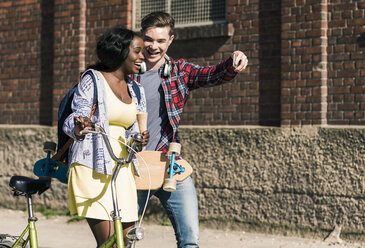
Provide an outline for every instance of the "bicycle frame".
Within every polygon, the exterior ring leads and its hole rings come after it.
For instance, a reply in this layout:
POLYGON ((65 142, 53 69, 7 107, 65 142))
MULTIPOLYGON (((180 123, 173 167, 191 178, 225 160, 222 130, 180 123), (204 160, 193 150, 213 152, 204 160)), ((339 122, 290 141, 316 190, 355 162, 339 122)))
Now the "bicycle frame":
POLYGON ((20 236, 16 238, 16 240, 12 247, 26 247, 27 244, 30 243, 30 248, 38 248, 38 244, 37 233, 35 223, 37 219, 33 214, 32 203, 32 199, 31 195, 26 195, 28 208, 28 224, 20 236), (27 239, 23 239, 23 237, 28 233, 27 239))
MULTIPOLYGON (((115 182, 120 169, 123 164, 127 162, 123 159, 115 158, 117 161, 117 165, 115 170, 112 176, 111 184, 111 188, 113 203, 113 215, 114 229, 114 233, 104 244, 99 247, 102 248, 108 248, 112 247, 114 243, 116 243, 118 248, 123 248, 124 246, 123 229, 121 219, 118 208, 118 204, 116 194, 116 187, 115 182)), ((109 150, 110 143, 106 142, 108 150, 109 150)), ((104 139, 106 140, 104 136, 103 134, 104 139)), ((111 155, 114 156, 114 154, 111 155)))
POLYGON ((117 162, 117 164, 112 176, 111 185, 111 190, 113 202, 113 211, 114 233, 106 242, 98 248, 111 248, 114 244, 117 244, 117 248, 124 248, 123 228, 119 211, 116 193, 116 182, 117 176, 122 166, 131 162, 134 154, 134 150, 141 150, 141 143, 143 138, 139 135, 135 136, 132 142, 132 148, 127 159, 121 158, 116 157, 112 149, 111 145, 103 128, 96 124, 94 125, 95 131, 87 130, 83 130, 79 133, 83 134, 92 133, 101 134, 106 145, 108 151, 112 159, 117 162))
POLYGON ((30 247, 33 248, 38 248, 37 231, 36 233, 35 221, 29 221, 28 225, 27 226, 24 230, 22 234, 18 237, 12 247, 26 247, 29 241, 30 243, 30 247), (23 238, 28 231, 29 233, 28 238, 24 240, 23 238))
POLYGON ((115 242, 115 245, 116 243, 118 248, 123 248, 124 246, 123 231, 122 224, 120 219, 116 220, 114 220, 114 228, 115 230, 113 235, 103 244, 98 248, 109 248, 113 246, 115 242))

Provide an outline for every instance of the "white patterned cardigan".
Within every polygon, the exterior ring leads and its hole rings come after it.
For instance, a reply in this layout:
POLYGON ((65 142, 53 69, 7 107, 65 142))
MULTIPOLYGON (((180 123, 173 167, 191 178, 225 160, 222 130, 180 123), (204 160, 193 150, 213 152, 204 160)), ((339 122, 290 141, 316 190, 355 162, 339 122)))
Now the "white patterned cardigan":
MULTIPOLYGON (((71 144, 68 160, 69 167, 73 163, 79 163, 95 170, 96 172, 108 175, 112 174, 114 162, 111 158, 108 152, 102 136, 97 134, 87 134, 83 140, 77 140, 74 131, 74 117, 83 116, 89 117, 90 115, 93 104, 94 88, 92 79, 90 75, 85 75, 79 83, 72 102, 72 112, 66 119, 63 125, 63 131, 75 141, 71 144)), ((100 124, 109 136, 109 122, 107 116, 107 108, 105 100, 106 95, 101 73, 98 71, 90 69, 95 76, 98 93, 98 106, 92 117, 92 122, 100 124)), ((127 82, 133 101, 137 106, 137 112, 147 112, 144 89, 139 83, 135 82, 139 87, 141 99, 138 100, 132 86, 133 84, 132 80, 128 76, 127 82)), ((129 139, 134 134, 140 132, 136 121, 126 132, 126 138, 129 139)), ((138 168, 138 161, 134 157, 133 162, 136 168, 138 168)), ((135 174, 139 174, 137 170, 135 174)))

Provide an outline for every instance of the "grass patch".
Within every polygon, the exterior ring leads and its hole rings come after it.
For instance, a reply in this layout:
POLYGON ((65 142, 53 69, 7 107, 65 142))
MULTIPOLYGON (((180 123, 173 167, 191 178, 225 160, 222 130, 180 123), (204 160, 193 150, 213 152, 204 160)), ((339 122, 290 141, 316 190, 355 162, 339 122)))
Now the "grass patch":
POLYGON ((166 226, 172 226, 172 225, 170 221, 164 221, 159 223, 161 224, 159 225, 166 226))
POLYGON ((75 216, 70 216, 69 220, 66 222, 69 223, 77 222, 85 220, 85 217, 75 216))
POLYGON ((66 223, 70 223, 77 222, 85 220, 85 217, 76 216, 72 216, 71 217, 70 212, 68 209, 62 210, 56 210, 51 208, 43 207, 45 206, 40 206, 35 209, 35 211, 40 213, 46 217, 48 219, 55 216, 69 216, 69 218, 66 223))
MULTIPOLYGON (((48 219, 55 216, 70 216, 70 214, 69 210, 57 210, 50 208, 42 206, 39 206, 34 209, 35 212, 38 212, 45 216, 48 219)), ((26 209, 23 210, 26 211, 26 209)))

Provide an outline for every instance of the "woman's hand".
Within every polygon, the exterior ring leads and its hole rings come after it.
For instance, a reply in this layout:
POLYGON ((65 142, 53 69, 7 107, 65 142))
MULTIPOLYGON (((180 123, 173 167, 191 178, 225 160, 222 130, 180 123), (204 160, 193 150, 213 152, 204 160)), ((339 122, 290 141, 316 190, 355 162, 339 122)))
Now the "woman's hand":
POLYGON ((147 144, 149 140, 149 131, 147 130, 144 131, 140 133, 142 135, 143 139, 142 144, 143 146, 147 145, 147 144))
POLYGON ((86 129, 90 130, 91 128, 92 130, 92 122, 90 118, 86 117, 79 116, 74 118, 75 127, 74 131, 76 136, 81 136, 80 131, 86 129))

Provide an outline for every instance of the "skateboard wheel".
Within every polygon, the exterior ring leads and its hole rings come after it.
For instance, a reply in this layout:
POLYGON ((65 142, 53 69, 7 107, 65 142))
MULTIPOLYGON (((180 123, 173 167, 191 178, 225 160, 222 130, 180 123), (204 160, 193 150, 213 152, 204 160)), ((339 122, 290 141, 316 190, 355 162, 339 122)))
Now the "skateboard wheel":
POLYGON ((176 190, 176 180, 173 178, 165 178, 164 182, 163 189, 164 190, 168 192, 172 192, 176 190))
POLYGON ((45 142, 43 146, 43 151, 47 153, 48 152, 54 153, 56 150, 56 143, 52 142, 45 142))
POLYGON ((180 153, 181 149, 181 145, 180 143, 172 142, 169 144, 168 154, 169 153, 170 155, 174 152, 177 157, 180 153))

